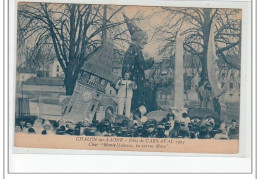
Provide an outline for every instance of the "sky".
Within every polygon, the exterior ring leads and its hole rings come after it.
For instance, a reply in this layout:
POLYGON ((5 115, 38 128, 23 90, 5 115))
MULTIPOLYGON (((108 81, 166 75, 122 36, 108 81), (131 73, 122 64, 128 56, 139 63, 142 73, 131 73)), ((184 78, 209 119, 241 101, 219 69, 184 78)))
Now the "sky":
MULTIPOLYGON (((136 6, 128 6, 124 7, 122 12, 128 17, 131 19, 135 17, 136 16, 143 16, 144 20, 135 23, 141 28, 141 29, 147 33, 148 37, 148 43, 142 51, 150 57, 154 57, 158 55, 161 47, 161 45, 160 41, 158 41, 157 37, 153 36, 155 29, 165 25, 168 19, 168 14, 166 13, 161 13, 162 9, 160 7, 156 7, 136 6)), ((122 13, 118 13, 115 17, 115 20, 122 21, 123 17, 122 13)), ((129 44, 124 44, 122 49, 126 50, 128 45, 129 44)), ((127 29, 126 24, 123 24, 124 28, 127 29)), ((116 8, 118 7, 114 6, 112 7, 116 8)), ((188 28, 188 25, 186 25, 186 28, 188 28)), ((129 38, 130 36, 128 32, 129 38)))

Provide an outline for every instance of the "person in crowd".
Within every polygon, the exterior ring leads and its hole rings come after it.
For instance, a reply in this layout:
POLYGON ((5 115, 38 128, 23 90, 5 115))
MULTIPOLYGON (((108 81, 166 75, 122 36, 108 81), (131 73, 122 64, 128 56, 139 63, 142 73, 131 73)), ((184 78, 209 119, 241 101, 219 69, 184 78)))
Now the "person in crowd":
POLYGON ((209 82, 207 81, 205 81, 198 89, 198 93, 200 101, 201 102, 200 105, 201 108, 206 108, 213 109, 213 104, 211 96, 212 96, 212 88, 209 82))
POLYGON ((56 128, 56 134, 59 135, 65 135, 66 133, 66 129, 64 125, 63 125, 58 128, 56 128))
POLYGON ((33 127, 35 131, 36 134, 42 134, 43 129, 44 131, 43 124, 44 120, 40 118, 37 118, 34 122, 33 127))
POLYGON ((28 127, 28 134, 35 134, 35 132, 34 128, 30 127, 29 129, 28 127))
POLYGON ((229 138, 227 134, 226 130, 219 129, 219 132, 215 134, 217 135, 214 136, 214 139, 221 140, 228 140, 229 138))
POLYGON ((24 118, 20 118, 19 121, 19 126, 21 130, 22 133, 27 133, 26 123, 26 119, 24 118))
POLYGON ((27 121, 26 122, 25 127, 23 129, 23 133, 24 133, 28 134, 28 130, 29 128, 33 128, 33 121, 29 120, 27 121))
POLYGON ((121 137, 127 137, 128 129, 125 127, 121 127, 121 137))
POLYGON ((190 122, 191 122, 186 110, 184 110, 180 119, 180 125, 179 129, 178 133, 179 131, 179 136, 182 136, 182 138, 187 138, 189 135, 189 126, 190 122))
POLYGON ((89 118, 84 118, 86 119, 83 119, 81 123, 81 127, 88 127, 90 125, 89 118))
POLYGON ((99 134, 97 130, 97 127, 93 125, 90 125, 90 126, 84 129, 84 135, 87 136, 98 136, 99 134))
POLYGON ((90 121, 89 117, 84 118, 79 124, 80 126, 80 135, 84 135, 84 131, 89 125, 90 127, 90 122, 88 121, 90 121))
POLYGON ((137 88, 137 86, 134 81, 129 80, 130 75, 127 71, 124 75, 124 79, 123 80, 119 80, 116 85, 115 88, 118 89, 117 97, 118 99, 118 114, 122 116, 125 109, 125 116, 129 118, 130 119, 131 102, 133 94, 133 90, 136 90, 137 88))
POLYGON ((101 136, 106 136, 110 133, 111 129, 111 125, 112 125, 111 121, 107 120, 109 119, 105 119, 103 120, 102 120, 99 127, 99 131, 101 136))
POLYGON ((66 121, 65 124, 65 133, 68 134, 72 133, 75 127, 75 125, 70 121, 66 121))
POLYGON ((175 119, 175 114, 171 113, 168 113, 167 116, 168 122, 169 122, 171 127, 170 128, 171 131, 174 127, 175 119))
POLYGON ((33 127, 34 121, 33 120, 30 120, 26 121, 25 127, 28 128, 32 128, 33 127))
POLYGON ((199 127, 200 129, 199 124, 200 120, 197 118, 193 118, 192 120, 191 118, 191 123, 189 124, 190 138, 193 139, 198 139, 199 135, 199 127))
POLYGON ((165 127, 161 124, 160 123, 157 127, 156 138, 166 138, 167 136, 165 134, 165 127))
POLYGON ((65 127, 65 123, 64 119, 60 119, 59 121, 58 119, 58 127, 56 128, 61 128, 59 127, 63 126, 65 127))
POLYGON ((145 137, 146 138, 150 136, 150 132, 148 131, 149 127, 149 123, 144 123, 142 130, 143 129, 142 137, 145 137))
POLYGON ((219 97, 215 97, 213 100, 213 104, 214 110, 218 115, 219 117, 221 114, 221 106, 219 101, 219 97))
POLYGON ((143 130, 142 126, 138 126, 133 137, 142 137, 143 135, 143 130))
POLYGON ((214 138, 214 137, 218 130, 216 129, 215 120, 214 118, 210 117, 207 119, 208 121, 207 125, 206 123, 207 129, 209 132, 210 138, 214 138))
POLYGON ((168 138, 171 130, 171 125, 168 121, 165 125, 165 134, 168 138))
POLYGON ((236 120, 234 118, 231 122, 231 126, 229 128, 228 133, 229 139, 238 139, 239 137, 239 127, 236 120))
POLYGON ((125 120, 122 121, 121 126, 127 128, 128 128, 130 124, 129 125, 129 121, 125 119, 125 120))
POLYGON ((76 136, 80 135, 80 128, 81 128, 79 124, 76 124, 76 125, 74 129, 70 134, 71 135, 76 135, 76 136))
MULTIPOLYGON (((115 129, 117 128, 113 126, 112 128, 111 126, 110 135, 112 137, 116 136, 117 129, 115 129)), ((118 128, 118 130, 119 130, 119 129, 118 128)))
POLYGON ((208 131, 206 126, 202 125, 204 126, 200 126, 199 131, 199 139, 209 139, 210 137, 209 131, 208 131))
POLYGON ((53 128, 49 120, 45 120, 43 124, 43 129, 45 130, 42 131, 42 135, 54 135, 53 128))
POLYGON ((18 133, 22 133, 22 129, 21 129, 20 125, 16 125, 18 126, 15 126, 15 132, 18 133))
POLYGON ((149 133, 149 137, 155 138, 156 136, 156 132, 155 128, 153 124, 149 124, 149 128, 147 130, 149 133))

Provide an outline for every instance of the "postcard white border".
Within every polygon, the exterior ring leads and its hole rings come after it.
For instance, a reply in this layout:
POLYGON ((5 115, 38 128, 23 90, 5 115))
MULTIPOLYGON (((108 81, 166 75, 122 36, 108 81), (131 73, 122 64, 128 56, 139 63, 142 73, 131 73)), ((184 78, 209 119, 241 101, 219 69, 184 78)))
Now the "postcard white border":
MULTIPOLYGON (((98 0, 94 2, 89 0, 79 1, 73 1, 73 3, 92 3, 97 4, 101 3, 112 4, 138 5, 153 6, 171 6, 180 7, 191 6, 195 7, 234 8, 241 8, 243 17, 242 20, 242 62, 241 66, 243 67, 241 73, 241 99, 240 114, 240 122, 241 126, 240 139, 240 153, 237 155, 201 154, 179 154, 159 153, 127 152, 88 151, 47 149, 29 149, 13 148, 13 132, 14 120, 15 78, 15 56, 16 52, 15 48, 16 44, 16 25, 16 1, 14 0, 10 0, 9 11, 9 88, 9 123, 9 149, 10 169, 11 172, 26 171, 30 172, 35 171, 40 171, 40 168, 35 165, 31 165, 34 169, 30 170, 28 167, 22 168, 22 161, 32 162, 38 162, 34 160, 35 157, 41 162, 57 158, 61 161, 68 157, 72 158, 76 161, 81 158, 88 158, 88 161, 91 157, 98 158, 102 155, 101 159, 110 157, 115 158, 112 156, 105 156, 102 154, 115 155, 125 155, 119 158, 128 158, 128 155, 148 155, 143 157, 152 160, 152 155, 157 155, 156 158, 163 155, 178 156, 177 158, 185 161, 186 159, 191 165, 193 160, 202 160, 197 156, 203 156, 204 159, 212 158, 211 160, 218 159, 229 160, 225 157, 245 157, 243 158, 237 158, 237 165, 243 159, 245 159, 241 167, 236 167, 233 172, 244 172, 249 171, 249 168, 243 165, 249 165, 249 159, 251 152, 251 75, 251 6, 250 2, 235 2, 227 1, 223 2, 209 1, 157 1, 153 0, 145 1, 122 1, 110 0, 106 1, 98 0), (40 155, 32 154, 16 154, 19 153, 41 153, 40 155), (66 155, 49 155, 52 154, 61 154, 61 153, 66 155), (80 154, 90 154, 87 156, 83 156, 80 154), (99 156, 91 156, 94 154, 99 154, 99 156), (19 167, 15 164, 20 163, 19 167)), ((224 171, 230 166, 228 160, 218 167, 219 171, 224 171)), ((47 2, 72 2, 67 0, 61 1, 44 1, 47 2)), ((166 156, 159 159, 167 163, 166 156)), ((185 172, 185 170, 180 170, 177 166, 179 172, 185 172)), ((207 172, 214 171, 214 169, 208 169, 207 172)), ((68 171, 65 166, 63 171, 68 171)), ((29 1, 33 3, 38 1, 29 1)), ((41 170, 47 171, 47 168, 41 170)), ((156 171, 151 168, 151 171, 156 171)), ((195 171, 200 171, 199 169, 195 171)), ((186 171, 189 172, 192 170, 186 171)))

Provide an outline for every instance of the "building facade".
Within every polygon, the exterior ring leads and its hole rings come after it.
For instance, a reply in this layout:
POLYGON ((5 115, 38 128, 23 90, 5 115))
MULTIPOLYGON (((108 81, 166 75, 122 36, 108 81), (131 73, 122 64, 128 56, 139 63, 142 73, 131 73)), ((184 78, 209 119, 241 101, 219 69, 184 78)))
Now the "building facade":
POLYGON ((101 111, 102 107, 101 102, 106 92, 106 88, 109 82, 111 85, 118 78, 112 73, 113 67, 112 62, 114 57, 113 52, 113 43, 110 41, 106 41, 90 59, 84 64, 78 77, 74 91, 68 106, 65 106, 64 112, 65 112, 64 118, 71 121, 75 123, 84 120, 92 121, 97 111, 101 111))
POLYGON ((64 77, 64 73, 60 64, 58 60, 54 60, 53 62, 49 64, 49 77, 64 77))

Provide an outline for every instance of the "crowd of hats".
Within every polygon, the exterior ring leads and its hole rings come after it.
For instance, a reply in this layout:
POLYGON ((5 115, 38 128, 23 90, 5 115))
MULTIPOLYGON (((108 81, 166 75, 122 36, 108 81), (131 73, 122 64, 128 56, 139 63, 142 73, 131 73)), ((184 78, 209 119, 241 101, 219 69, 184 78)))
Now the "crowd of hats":
POLYGON ((213 138, 218 139, 238 139, 239 129, 238 124, 236 120, 232 120, 231 124, 228 127, 223 121, 219 126, 215 126, 214 119, 210 118, 201 120, 196 118, 190 120, 188 114, 183 114, 179 120, 175 118, 174 114, 169 114, 164 118, 162 120, 150 119, 143 121, 136 117, 132 120, 127 119, 119 120, 112 116, 107 116, 100 122, 94 119, 91 122, 84 120, 75 124, 69 121, 65 121, 62 119, 55 121, 42 119, 35 116, 30 116, 17 118, 16 122, 15 131, 19 133, 50 135, 74 135, 97 136, 133 137, 140 137, 163 138, 179 138, 202 139, 209 139, 213 138))

